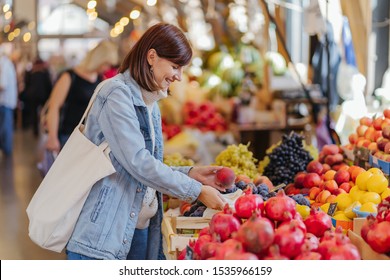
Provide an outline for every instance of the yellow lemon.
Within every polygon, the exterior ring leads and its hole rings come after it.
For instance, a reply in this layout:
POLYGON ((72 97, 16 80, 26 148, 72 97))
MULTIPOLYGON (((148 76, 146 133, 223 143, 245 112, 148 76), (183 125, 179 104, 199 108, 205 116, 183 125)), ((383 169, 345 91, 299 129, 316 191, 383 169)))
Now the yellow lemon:
POLYGON ((371 202, 375 204, 379 204, 381 201, 381 197, 378 193, 374 192, 366 192, 360 197, 359 201, 363 204, 367 202, 371 202))
POLYGON ((367 190, 367 184, 366 186, 367 180, 373 175, 372 173, 368 171, 363 171, 365 172, 360 173, 357 177, 355 182, 357 186, 358 186, 360 190, 367 190))
POLYGON ((382 170, 378 168, 374 167, 371 168, 366 171, 373 173, 371 174, 375 174, 384 175, 382 170))
POLYGON ((381 194, 387 188, 389 183, 385 176, 383 175, 378 174, 374 174, 366 181, 367 189, 370 192, 375 192, 379 194, 381 194))
POLYGON ((309 217, 310 211, 310 207, 309 207, 305 205, 296 204, 296 209, 297 211, 302 217, 304 220, 308 215, 309 217))
POLYGON ((353 208, 360 206, 361 206, 361 203, 358 201, 354 201, 356 202, 351 203, 344 211, 345 216, 351 219, 355 218, 356 216, 357 215, 353 212, 353 208))
POLYGON ((375 203, 371 202, 366 202, 365 204, 364 202, 360 208, 361 213, 362 212, 377 213, 377 205, 375 203))
POLYGON ((351 198, 348 193, 341 193, 336 197, 334 202, 338 203, 337 204, 337 209, 342 211, 344 210, 353 202, 351 198))
POLYGON ((324 203, 324 204, 320 206, 320 208, 323 212, 328 213, 329 208, 330 204, 331 203, 324 203))
POLYGON ((332 217, 336 220, 343 221, 351 221, 351 219, 347 217, 344 213, 337 213, 339 214, 336 214, 332 217))
POLYGON ((381 199, 383 200, 389 196, 390 196, 390 188, 387 188, 387 189, 383 191, 381 195, 381 199))

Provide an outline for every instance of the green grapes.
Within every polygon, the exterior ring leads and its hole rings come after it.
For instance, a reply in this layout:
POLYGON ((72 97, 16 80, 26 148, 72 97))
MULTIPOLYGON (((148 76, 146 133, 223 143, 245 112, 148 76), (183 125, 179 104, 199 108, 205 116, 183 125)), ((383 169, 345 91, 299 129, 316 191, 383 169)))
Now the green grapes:
POLYGON ((166 165, 173 166, 192 166, 194 165, 194 161, 191 159, 184 158, 180 153, 176 152, 177 153, 174 153, 167 155, 164 156, 164 162, 166 165))
POLYGON ((247 149, 250 143, 246 145, 242 144, 236 145, 230 145, 224 150, 218 154, 215 160, 215 164, 221 166, 229 167, 238 175, 246 175, 253 179, 258 172, 257 171, 256 164, 258 160, 253 157, 253 153, 247 149))

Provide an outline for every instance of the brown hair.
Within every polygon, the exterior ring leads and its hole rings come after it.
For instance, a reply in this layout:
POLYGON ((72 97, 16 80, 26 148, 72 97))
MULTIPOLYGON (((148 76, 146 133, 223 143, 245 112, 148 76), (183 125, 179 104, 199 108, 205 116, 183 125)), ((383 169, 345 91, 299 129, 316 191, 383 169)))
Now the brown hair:
POLYGON ((143 88, 150 91, 154 91, 159 89, 154 79, 153 75, 150 71, 150 67, 147 60, 147 54, 150 49, 154 49, 159 57, 164 58, 180 66, 188 65, 192 57, 192 50, 189 42, 186 37, 180 29, 173 25, 165 23, 159 23, 148 28, 146 31, 129 52, 123 61, 118 71, 122 73, 129 69, 131 77, 143 88))

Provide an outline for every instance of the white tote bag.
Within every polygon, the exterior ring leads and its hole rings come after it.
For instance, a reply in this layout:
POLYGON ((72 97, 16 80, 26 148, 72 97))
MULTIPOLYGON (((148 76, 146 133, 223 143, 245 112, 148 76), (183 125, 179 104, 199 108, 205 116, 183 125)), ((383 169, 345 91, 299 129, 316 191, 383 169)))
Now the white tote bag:
POLYGON ((29 235, 32 241, 43 248, 57 252, 61 252, 66 245, 73 231, 78 218, 85 201, 93 185, 101 179, 116 172, 109 158, 109 149, 108 145, 105 141, 99 146, 97 146, 83 135, 83 121, 88 113, 96 96, 102 85, 102 82, 97 88, 80 122, 73 132, 44 178, 29 204, 26 211, 29 219, 29 235))

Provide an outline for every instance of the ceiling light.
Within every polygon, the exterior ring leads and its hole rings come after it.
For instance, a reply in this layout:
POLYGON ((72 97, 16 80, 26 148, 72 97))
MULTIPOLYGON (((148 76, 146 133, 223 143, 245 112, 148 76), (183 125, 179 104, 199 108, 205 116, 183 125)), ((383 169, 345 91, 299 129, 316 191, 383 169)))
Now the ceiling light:
POLYGON ((134 20, 138 18, 140 15, 140 11, 136 9, 135 9, 131 11, 129 17, 134 20))

